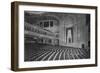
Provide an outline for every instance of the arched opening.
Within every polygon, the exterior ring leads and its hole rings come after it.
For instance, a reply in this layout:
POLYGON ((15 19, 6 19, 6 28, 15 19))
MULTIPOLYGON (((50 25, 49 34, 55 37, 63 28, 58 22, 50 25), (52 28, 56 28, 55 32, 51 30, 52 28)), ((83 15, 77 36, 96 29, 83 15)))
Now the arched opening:
POLYGON ((73 28, 72 27, 70 28, 66 28, 66 43, 71 44, 69 43, 73 43, 73 28))

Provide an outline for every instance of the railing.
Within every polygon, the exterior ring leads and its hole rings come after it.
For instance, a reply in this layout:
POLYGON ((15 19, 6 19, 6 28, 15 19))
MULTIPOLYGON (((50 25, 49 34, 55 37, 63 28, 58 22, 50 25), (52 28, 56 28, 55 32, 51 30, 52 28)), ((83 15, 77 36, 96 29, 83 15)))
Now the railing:
POLYGON ((24 26, 25 24, 24 28, 25 27, 24 29, 28 31, 33 32, 40 34, 45 35, 56 37, 55 33, 52 32, 48 30, 40 28, 40 27, 32 25, 26 22, 25 22, 24 26))

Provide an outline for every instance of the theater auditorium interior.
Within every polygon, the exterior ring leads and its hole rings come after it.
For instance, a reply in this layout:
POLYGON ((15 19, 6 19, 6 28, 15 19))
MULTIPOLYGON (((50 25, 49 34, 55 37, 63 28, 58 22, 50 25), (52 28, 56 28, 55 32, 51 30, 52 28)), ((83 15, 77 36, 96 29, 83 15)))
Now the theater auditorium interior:
POLYGON ((90 14, 71 13, 51 12, 35 11, 24 11, 24 60, 25 62, 30 61, 47 61, 64 60, 68 60, 85 59, 89 59, 90 57, 90 14))

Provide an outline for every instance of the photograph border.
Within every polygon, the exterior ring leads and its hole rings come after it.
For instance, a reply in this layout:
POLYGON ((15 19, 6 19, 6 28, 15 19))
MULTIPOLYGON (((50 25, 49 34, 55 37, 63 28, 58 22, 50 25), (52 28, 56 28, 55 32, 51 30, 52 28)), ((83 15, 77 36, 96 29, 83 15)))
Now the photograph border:
POLYGON ((12 2, 11 5, 11 70, 16 71, 21 71, 36 70, 41 70, 54 69, 69 68, 76 68, 79 67, 77 68, 82 67, 90 67, 97 66, 97 6, 92 6, 78 5, 74 5, 64 4, 60 4, 46 3, 42 3, 30 2, 26 2, 14 1, 16 2, 12 2), (58 7, 62 7, 67 8, 65 7, 71 8, 75 8, 90 9, 95 9, 95 64, 91 64, 77 65, 70 65, 58 66, 42 67, 28 68, 19 68, 19 61, 18 63, 19 58, 18 55, 19 53, 18 50, 19 52, 18 48, 19 44, 18 46, 19 39, 18 41, 19 37, 18 38, 19 34, 19 31, 18 33, 19 29, 19 23, 18 25, 19 21, 19 18, 18 20, 19 16, 18 17, 19 13, 18 15, 19 9, 18 5, 19 7, 19 5, 29 5, 33 6, 31 5, 35 6, 33 5, 38 6, 43 6, 58 7))

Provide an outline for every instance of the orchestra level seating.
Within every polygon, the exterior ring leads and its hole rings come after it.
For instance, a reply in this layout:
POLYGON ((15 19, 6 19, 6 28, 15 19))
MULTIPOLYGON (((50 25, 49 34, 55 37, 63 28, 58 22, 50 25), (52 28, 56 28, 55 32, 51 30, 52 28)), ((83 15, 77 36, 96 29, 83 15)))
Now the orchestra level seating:
POLYGON ((26 43, 25 44, 25 51, 24 55, 25 53, 24 57, 24 61, 45 61, 60 60, 64 60, 79 59, 86 59, 90 58, 90 50, 86 50, 85 48, 78 48, 63 46, 59 46, 55 45, 57 46, 53 45, 40 44, 26 43))

